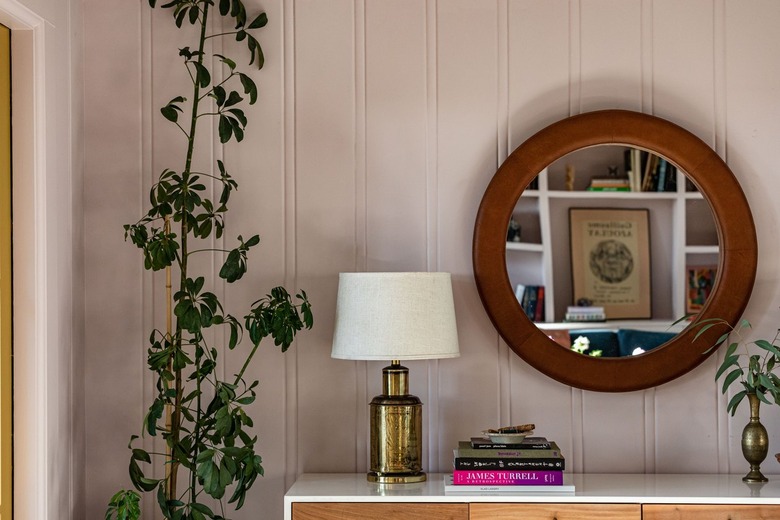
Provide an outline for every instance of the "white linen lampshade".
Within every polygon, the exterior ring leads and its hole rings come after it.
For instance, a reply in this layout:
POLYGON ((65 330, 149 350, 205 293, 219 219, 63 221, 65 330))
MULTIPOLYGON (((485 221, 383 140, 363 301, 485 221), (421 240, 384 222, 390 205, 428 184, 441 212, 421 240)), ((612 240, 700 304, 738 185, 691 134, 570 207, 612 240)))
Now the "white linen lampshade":
POLYGON ((459 351, 454 304, 450 274, 439 272, 399 272, 395 273, 341 273, 339 279, 336 319, 332 352, 332 358, 360 360, 410 360, 458 357, 459 351))

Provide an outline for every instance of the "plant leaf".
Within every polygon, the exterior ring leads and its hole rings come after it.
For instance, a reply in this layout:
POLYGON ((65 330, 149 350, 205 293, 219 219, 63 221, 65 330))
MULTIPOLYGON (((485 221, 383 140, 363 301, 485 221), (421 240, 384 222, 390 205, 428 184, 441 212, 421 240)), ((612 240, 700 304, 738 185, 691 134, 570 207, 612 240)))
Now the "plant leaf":
POLYGON ((722 363, 717 371, 715 376, 715 380, 719 379, 724 372, 729 368, 734 365, 738 365, 739 356, 735 355, 727 356, 722 363))
MULTIPOLYGON (((229 107, 234 105, 242 101, 243 99, 237 92, 233 91, 232 90, 228 98, 224 103, 223 106, 225 107, 229 107)), ((245 122, 244 125, 246 124, 245 122)))
POLYGON ((202 89, 206 87, 211 83, 211 77, 209 72, 207 68, 201 64, 197 62, 192 62, 195 67, 196 71, 196 81, 202 89))
POLYGON ((235 69, 237 65, 235 61, 231 59, 219 54, 215 54, 216 57, 220 58, 221 62, 228 66, 232 72, 235 69))
POLYGON ((738 378, 744 374, 741 368, 737 368, 731 372, 727 375, 723 382, 722 389, 722 394, 726 393, 729 386, 738 378))
POLYGON ((227 116, 220 115, 219 119, 219 123, 218 130, 220 138, 220 142, 223 144, 229 141, 233 134, 233 126, 227 116))
POLYGON ((727 412, 730 412, 731 415, 734 416, 737 407, 747 394, 747 390, 742 390, 733 396, 729 402, 727 406, 727 412))
POLYGON ((250 77, 243 73, 239 73, 239 77, 241 82, 244 89, 245 94, 249 94, 249 101, 250 105, 254 104, 257 99, 257 88, 255 83, 250 77))
POLYGON ((765 340, 759 339, 754 342, 758 347, 771 353, 776 357, 780 357, 780 350, 776 346, 765 340))
POLYGON ((255 29, 265 27, 268 22, 267 14, 263 12, 254 19, 249 25, 246 29, 255 29))

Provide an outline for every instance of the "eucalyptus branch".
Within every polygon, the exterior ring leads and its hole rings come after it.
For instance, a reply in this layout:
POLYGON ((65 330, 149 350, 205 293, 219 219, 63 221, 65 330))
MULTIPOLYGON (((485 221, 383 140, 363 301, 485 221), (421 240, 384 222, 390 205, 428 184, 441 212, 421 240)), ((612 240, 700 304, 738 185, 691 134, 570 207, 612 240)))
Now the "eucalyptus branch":
POLYGON ((772 402, 767 397, 767 393, 775 403, 780 403, 780 377, 774 373, 776 367, 780 366, 780 349, 776 344, 780 336, 780 329, 771 341, 760 339, 748 342, 743 339, 742 330, 753 328, 748 320, 742 319, 737 327, 720 318, 711 318, 695 322, 692 326, 700 326, 699 330, 694 337, 694 341, 710 328, 717 326, 728 329, 715 342, 708 352, 720 345, 726 343, 727 347, 724 358, 715 374, 715 381, 724 376, 721 392, 725 395, 732 383, 739 383, 742 389, 733 395, 727 405, 727 411, 734 415, 739 404, 747 395, 754 394, 760 400, 768 404, 772 402), (755 345, 763 354, 751 354, 748 345, 755 345), (736 353, 742 345, 742 353, 736 353), (742 361, 743 355, 747 361, 742 361))

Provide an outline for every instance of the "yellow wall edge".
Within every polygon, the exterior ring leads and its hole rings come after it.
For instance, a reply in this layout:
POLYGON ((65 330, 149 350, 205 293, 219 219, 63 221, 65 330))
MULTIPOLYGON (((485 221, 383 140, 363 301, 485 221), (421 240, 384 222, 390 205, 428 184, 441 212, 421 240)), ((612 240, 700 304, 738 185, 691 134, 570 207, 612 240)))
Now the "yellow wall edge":
POLYGON ((10 29, 0 25, 0 260, 0 518, 11 519, 13 489, 12 480, 12 297, 11 245, 12 241, 11 206, 11 131, 10 108, 11 104, 10 81, 10 29))

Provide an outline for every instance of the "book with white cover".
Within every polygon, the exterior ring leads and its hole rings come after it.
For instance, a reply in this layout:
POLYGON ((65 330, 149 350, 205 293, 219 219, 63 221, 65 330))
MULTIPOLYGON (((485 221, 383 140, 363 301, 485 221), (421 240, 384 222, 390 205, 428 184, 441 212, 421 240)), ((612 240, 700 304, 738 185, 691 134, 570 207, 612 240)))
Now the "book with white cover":
POLYGON ((445 475, 444 482, 444 494, 516 494, 531 495, 535 494, 546 495, 553 495, 557 494, 566 495, 573 495, 575 491, 575 487, 568 474, 564 474, 564 481, 563 485, 535 485, 531 486, 517 485, 454 485, 452 475, 445 475))

